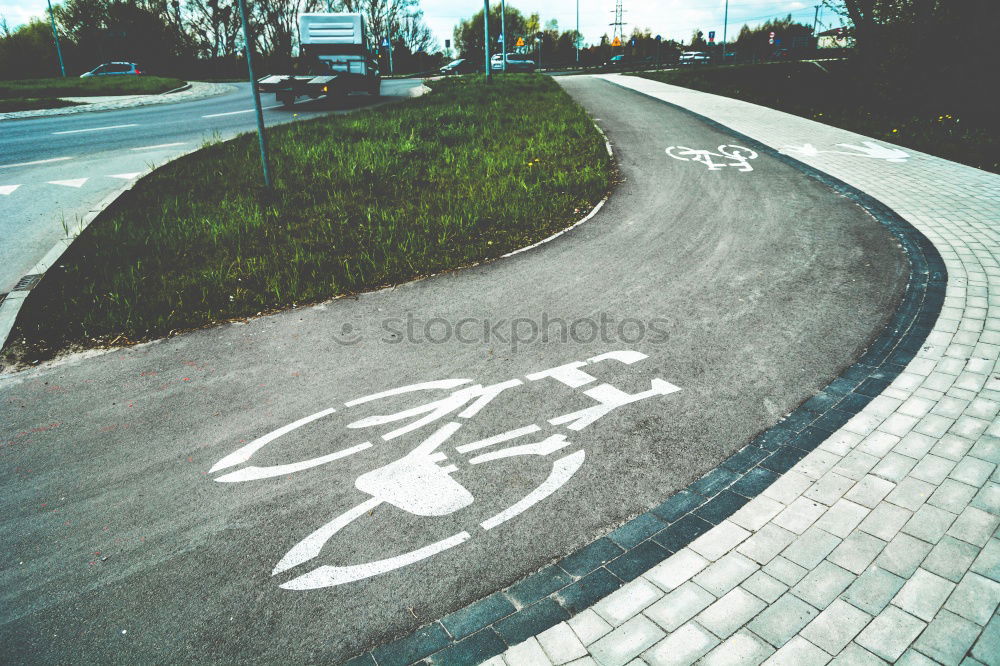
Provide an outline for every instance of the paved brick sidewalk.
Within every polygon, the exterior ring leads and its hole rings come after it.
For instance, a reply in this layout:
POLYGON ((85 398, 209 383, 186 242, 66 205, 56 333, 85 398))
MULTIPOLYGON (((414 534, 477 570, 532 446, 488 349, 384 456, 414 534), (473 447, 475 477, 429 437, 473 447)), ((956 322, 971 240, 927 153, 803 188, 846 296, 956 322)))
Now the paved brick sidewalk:
POLYGON ((792 156, 878 199, 923 233, 936 247, 949 271, 945 303, 930 335, 903 372, 855 417, 751 502, 682 550, 587 609, 485 663, 493 665, 565 664, 639 665, 682 664, 871 664, 886 663, 1000 664, 1000 467, 1000 177, 907 149, 905 158, 866 137, 758 106, 635 77, 607 75, 602 78, 693 111, 792 156))

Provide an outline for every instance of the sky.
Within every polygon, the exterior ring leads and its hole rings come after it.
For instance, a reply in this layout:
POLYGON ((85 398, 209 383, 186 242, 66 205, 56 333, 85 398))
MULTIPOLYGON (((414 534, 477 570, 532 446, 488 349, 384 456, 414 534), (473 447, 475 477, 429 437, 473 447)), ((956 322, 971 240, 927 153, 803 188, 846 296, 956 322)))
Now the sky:
MULTIPOLYGON (((688 41, 694 29, 699 28, 707 34, 711 29, 717 32, 717 41, 721 41, 725 0, 623 0, 625 31, 628 35, 634 27, 647 28, 666 39, 688 41)), ((814 5, 820 4, 820 0, 729 0, 729 33, 735 37, 743 23, 758 24, 772 17, 783 17, 792 12, 794 19, 811 25, 814 15, 814 5)), ((445 39, 451 39, 453 26, 483 7, 477 0, 421 0, 424 17, 443 48, 445 39)), ((603 34, 611 34, 615 0, 579 0, 580 28, 586 43, 597 43, 603 34)), ((556 18, 561 29, 573 29, 576 24, 576 0, 510 0, 510 4, 526 14, 538 11, 544 21, 556 18)), ((30 17, 45 17, 46 0, 0 0, 0 13, 12 28, 27 22, 30 17)), ((840 20, 830 9, 822 9, 820 22, 823 27, 840 26, 840 20)))

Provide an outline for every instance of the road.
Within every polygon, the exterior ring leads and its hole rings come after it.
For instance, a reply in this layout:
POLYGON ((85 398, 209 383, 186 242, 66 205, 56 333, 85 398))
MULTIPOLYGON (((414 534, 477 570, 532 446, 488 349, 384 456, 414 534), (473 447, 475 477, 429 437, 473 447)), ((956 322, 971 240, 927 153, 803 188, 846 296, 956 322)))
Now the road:
MULTIPOLYGON (((223 139, 256 129, 249 84, 232 84, 232 93, 190 102, 101 112, 1 121, 0 139, 0 294, 8 291, 86 213, 125 181, 210 140, 223 139)), ((421 84, 417 79, 383 80, 381 98, 376 102, 366 95, 352 95, 332 109, 325 100, 302 100, 291 110, 276 106, 272 95, 262 98, 267 126, 314 117, 333 112, 345 113, 365 105, 401 99, 421 84)))
POLYGON ((895 308, 906 280, 906 262, 887 232, 858 206, 769 155, 717 160, 732 166, 711 170, 706 162, 671 158, 669 146, 713 150, 734 138, 662 103, 589 76, 558 79, 608 133, 621 169, 621 183, 597 216, 554 241, 514 257, 368 294, 43 368, 0 381, 0 403, 7 414, 0 426, 0 537, 8 557, 0 565, 0 639, 10 662, 339 662, 507 586, 650 508, 703 474, 826 384, 857 356, 895 308), (527 338, 533 323, 549 335, 514 344, 510 326, 527 338))

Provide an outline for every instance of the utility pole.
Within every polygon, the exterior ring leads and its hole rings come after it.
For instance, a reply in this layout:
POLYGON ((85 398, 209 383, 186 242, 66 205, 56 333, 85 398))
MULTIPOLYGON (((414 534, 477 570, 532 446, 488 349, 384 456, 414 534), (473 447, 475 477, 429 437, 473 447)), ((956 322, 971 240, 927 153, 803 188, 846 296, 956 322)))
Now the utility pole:
POLYGON ((723 32, 722 47, 722 64, 724 65, 726 61, 727 39, 728 15, 728 0, 726 0, 725 4, 724 17, 723 32))
POLYGON ((48 0, 48 6, 50 17, 55 43, 58 58, 62 77, 65 78, 66 74, 58 34, 53 12, 51 4, 51 0, 48 0))
POLYGON ((488 19, 489 21, 489 0, 484 0, 484 40, 485 70, 487 83, 492 83, 492 78, 490 56, 490 35, 488 19))
POLYGON ((263 176, 265 185, 268 189, 272 189, 272 183, 269 165, 264 130, 264 124, 259 91, 257 85, 252 62, 252 43, 250 37, 248 25, 246 4, 245 0, 238 0, 241 17, 248 71, 255 108, 260 152, 262 164, 263 176))
POLYGON ((822 6, 823 5, 815 5, 814 8, 814 23, 812 33, 812 35, 815 39, 819 16, 819 12, 822 6))
POLYGON ((502 53, 502 71, 506 74, 507 68, 507 47, 505 25, 505 0, 501 0, 501 20, 500 31, 501 35, 500 37, 502 53))
MULTIPOLYGON (((614 23, 610 24, 614 28, 612 38, 612 44, 614 44, 615 39, 617 39, 622 47, 622 53, 624 53, 624 45, 623 26, 625 25, 623 21, 623 13, 622 0, 616 0, 615 17, 614 23)), ((612 48, 612 54, 614 54, 613 46, 612 48)))

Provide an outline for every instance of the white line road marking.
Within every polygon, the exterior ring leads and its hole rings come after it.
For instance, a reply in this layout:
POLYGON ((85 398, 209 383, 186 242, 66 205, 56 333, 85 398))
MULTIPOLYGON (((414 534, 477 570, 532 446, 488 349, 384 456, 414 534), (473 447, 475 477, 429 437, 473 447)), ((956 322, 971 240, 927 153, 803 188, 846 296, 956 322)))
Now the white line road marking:
POLYGON ((135 172, 133 173, 126 173, 110 175, 108 177, 126 180, 130 180, 138 176, 142 175, 143 172, 135 172))
POLYGON ((128 124, 115 126, 111 126, 63 131, 53 132, 52 135, 63 135, 67 134, 91 132, 109 130, 126 128, 138 126, 138 124, 128 124))
MULTIPOLYGON (((251 113, 255 111, 252 108, 243 110, 219 113, 204 115, 203 114, 202 118, 212 118, 247 113, 251 113)), ((275 105, 267 107, 263 107, 262 110, 268 110, 281 107, 285 105, 275 105)))
POLYGON ((57 158, 53 158, 12 164, 0 165, 0 168, 10 168, 28 166, 50 163, 72 159, 71 157, 61 157, 57 158))
POLYGON ((48 184, 52 184, 65 186, 69 187, 80 188, 89 178, 79 178, 79 179, 48 181, 48 184))
POLYGON ((142 147, 132 148, 129 150, 136 151, 150 150, 184 145, 185 145, 185 142, 174 142, 176 143, 171 143, 148 146, 142 147))
POLYGON ((0 195, 8 195, 21 186, 19 185, 8 185, 4 186, 0 186, 0 195))

